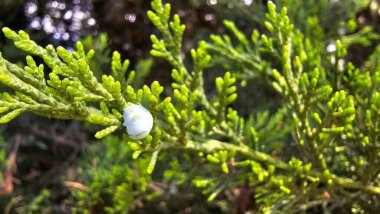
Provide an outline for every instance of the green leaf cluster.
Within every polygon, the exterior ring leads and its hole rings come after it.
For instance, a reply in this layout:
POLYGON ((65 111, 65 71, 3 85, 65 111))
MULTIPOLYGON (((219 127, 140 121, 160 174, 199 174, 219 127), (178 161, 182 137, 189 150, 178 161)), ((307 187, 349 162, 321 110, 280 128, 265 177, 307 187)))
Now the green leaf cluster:
MULTIPOLYGON (((188 59, 182 51, 182 39, 185 28, 178 15, 171 16, 171 6, 159 0, 153 0, 147 15, 160 34, 151 36, 152 47, 151 56, 165 59, 172 67, 171 76, 174 82, 165 88, 156 81, 136 89, 134 81, 140 74, 134 71, 128 71, 129 61, 121 59, 120 53, 114 52, 112 56, 110 74, 97 77, 91 67, 94 57, 94 50, 86 50, 81 42, 76 43, 75 51, 71 52, 62 47, 39 47, 23 30, 17 33, 7 28, 3 28, 4 35, 13 41, 15 46, 28 54, 25 67, 21 67, 8 61, 0 56, 0 82, 11 90, 0 95, 1 123, 6 123, 26 111, 50 118, 80 120, 103 126, 95 135, 96 139, 109 136, 103 153, 97 159, 94 154, 88 155, 103 165, 97 168, 84 164, 83 169, 90 192, 73 191, 73 197, 81 200, 71 202, 77 212, 87 212, 99 202, 95 200, 105 194, 112 197, 110 205, 104 208, 104 212, 117 213, 130 209, 146 197, 145 192, 162 154, 168 163, 164 168, 163 176, 165 180, 179 179, 178 184, 192 183, 206 194, 210 202, 228 199, 228 190, 243 186, 254 191, 251 196, 257 205, 256 209, 264 213, 305 212, 311 209, 324 209, 330 212, 341 211, 336 207, 346 206, 351 212, 355 209, 369 213, 379 207, 380 183, 380 149, 379 142, 380 98, 379 89, 380 85, 379 47, 362 67, 356 67, 346 59, 348 45, 353 44, 367 45, 378 36, 369 28, 326 42, 328 35, 317 17, 318 11, 313 12, 304 29, 293 24, 287 9, 291 1, 286 1, 280 10, 269 0, 264 23, 265 33, 255 29, 249 37, 239 30, 233 22, 225 20, 224 25, 230 35, 212 35, 209 42, 201 41, 197 48, 191 50, 188 59), (241 92, 236 85, 236 80, 242 80, 243 90, 249 90, 248 80, 255 81, 272 88, 281 98, 278 109, 259 112, 249 117, 240 116, 235 104, 241 92), (138 142, 128 137, 118 138, 110 135, 120 128, 123 120, 122 112, 130 103, 141 104, 153 114, 154 125, 150 135, 138 142), (204 74, 212 66, 229 70, 220 77, 215 77, 215 93, 206 93, 204 74), (201 165, 194 174, 184 172, 180 166, 196 159, 201 165), (310 25, 323 35, 316 36, 310 32, 310 25), (171 153, 178 150, 184 152, 180 156, 170 157, 171 153), (41 58, 44 64, 36 65, 36 57, 41 58), (332 51, 325 50, 327 45, 331 45, 336 49, 332 51), (287 147, 295 150, 285 155, 287 147), (328 198, 324 197, 325 192, 334 197, 328 198), (125 162, 133 160, 133 166, 125 162)), ((345 20, 344 26, 357 29, 351 20, 345 20)))

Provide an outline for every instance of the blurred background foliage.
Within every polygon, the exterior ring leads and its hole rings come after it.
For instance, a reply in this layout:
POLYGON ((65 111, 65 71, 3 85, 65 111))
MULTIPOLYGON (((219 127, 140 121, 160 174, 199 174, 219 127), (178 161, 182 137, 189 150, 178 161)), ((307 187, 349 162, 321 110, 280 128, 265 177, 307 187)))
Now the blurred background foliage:
MULTIPOLYGON (((164 160, 159 161, 152 179, 145 172, 148 160, 143 158, 132 161, 129 146, 123 142, 123 136, 111 136, 99 142, 94 140, 94 128, 87 124, 83 125, 77 122, 48 120, 31 114, 24 114, 6 126, 0 126, 0 211, 7 213, 124 213, 130 211, 136 213, 240 213, 249 209, 254 211, 256 205, 252 197, 252 190, 244 186, 227 190, 222 198, 208 203, 205 196, 190 183, 194 177, 193 171, 198 170, 210 174, 208 166, 190 155, 179 152, 159 156, 164 160)), ((14 30, 23 29, 39 44, 44 45, 51 43, 69 48, 79 39, 83 42, 85 49, 96 49, 95 62, 90 68, 98 75, 109 72, 110 54, 112 49, 119 51, 124 58, 128 58, 137 74, 136 87, 157 80, 164 85, 170 83, 170 67, 165 61, 151 58, 149 52, 151 46, 149 35, 158 33, 146 16, 146 12, 150 7, 150 0, 0 0, 0 27, 7 26, 14 30)), ((274 0, 278 7, 286 6, 292 22, 320 48, 320 53, 327 55, 334 50, 334 42, 339 38, 349 46, 347 59, 360 66, 365 62, 378 43, 374 34, 380 32, 379 17, 379 1, 375 0, 274 0)), ((266 0, 167 0, 187 27, 185 32, 183 44, 183 53, 187 54, 201 40, 209 41, 210 34, 220 34, 227 33, 222 20, 230 20, 248 36, 254 29, 265 33, 264 19, 267 11, 266 0)), ((285 146, 279 140, 288 134, 286 124, 278 127, 278 122, 286 119, 280 114, 269 119, 268 115, 278 110, 280 101, 274 90, 255 78, 243 79, 238 89, 239 97, 235 105, 241 115, 247 116, 253 114, 256 122, 258 134, 267 147, 258 149, 277 155, 291 156, 293 148, 285 146), (276 135, 268 135, 269 132, 276 132, 276 135), (266 108, 273 112, 263 112, 266 108)), ((209 95, 216 93, 210 83, 225 70, 223 63, 225 59, 222 55, 211 62, 216 66, 205 73, 206 91, 209 95)), ((0 49, 10 61, 22 63, 25 55, 18 51, 0 34, 0 49)))

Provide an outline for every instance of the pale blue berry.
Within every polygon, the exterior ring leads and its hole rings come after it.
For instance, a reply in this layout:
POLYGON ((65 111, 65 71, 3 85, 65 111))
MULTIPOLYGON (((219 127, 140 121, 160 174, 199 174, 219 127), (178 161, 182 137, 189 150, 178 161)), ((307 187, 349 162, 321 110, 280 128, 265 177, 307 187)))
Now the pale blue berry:
POLYGON ((140 105, 131 104, 131 105, 126 108, 123 113, 124 117, 124 121, 123 125, 127 127, 126 128, 127 132, 130 137, 131 138, 137 140, 142 139, 149 135, 150 132, 153 126, 153 118, 151 114, 147 109, 140 105))

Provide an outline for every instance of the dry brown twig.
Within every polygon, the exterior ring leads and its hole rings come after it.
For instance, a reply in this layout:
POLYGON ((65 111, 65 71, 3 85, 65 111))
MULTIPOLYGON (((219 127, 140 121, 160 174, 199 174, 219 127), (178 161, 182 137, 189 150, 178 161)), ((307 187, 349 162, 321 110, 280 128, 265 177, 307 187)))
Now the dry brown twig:
POLYGON ((3 184, 0 188, 0 196, 7 195, 13 192, 14 187, 13 184, 14 176, 17 171, 17 167, 16 160, 18 150, 21 143, 21 134, 17 133, 15 136, 15 140, 12 151, 11 152, 8 157, 7 164, 7 168, 4 174, 3 184))

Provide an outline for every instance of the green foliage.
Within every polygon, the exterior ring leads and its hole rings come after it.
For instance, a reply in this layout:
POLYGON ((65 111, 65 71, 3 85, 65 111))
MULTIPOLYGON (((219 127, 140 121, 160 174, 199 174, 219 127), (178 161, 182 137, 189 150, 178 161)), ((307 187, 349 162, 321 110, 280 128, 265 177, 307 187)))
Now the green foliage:
POLYGON ((81 172, 81 179, 75 182, 87 184, 82 188, 73 188, 71 192, 73 198, 66 202, 72 206, 73 213, 90 213, 96 207, 102 206, 103 211, 107 213, 127 213, 127 209, 132 209, 137 206, 146 197, 153 197, 155 193, 144 193, 150 180, 149 174, 145 171, 149 163, 149 158, 140 158, 131 162, 132 158, 131 151, 125 143, 120 143, 123 139, 111 136, 104 140, 99 144, 95 145, 84 154, 84 158, 79 164, 78 171, 81 172), (104 201, 103 205, 100 201, 104 201))
MULTIPOLYGON (((76 43, 76 51, 71 53, 62 47, 54 48, 49 45, 45 49, 39 46, 29 39, 28 35, 22 31, 16 33, 7 28, 2 29, 7 38, 12 39, 17 47, 22 50, 43 59, 46 64, 51 71, 47 80, 44 79, 44 64, 37 65, 31 56, 26 57, 27 65, 23 68, 11 63, 0 57, 1 67, 1 82, 5 85, 14 90, 15 94, 12 95, 6 92, 2 93, 1 112, 6 114, 1 117, 0 120, 3 123, 9 122, 23 112, 29 111, 39 115, 51 118, 68 119, 86 120, 92 123, 106 126, 105 130, 99 131, 96 135, 97 138, 102 138, 114 131, 121 126, 121 112, 125 109, 128 104, 123 95, 128 88, 127 82, 124 77, 129 64, 128 60, 124 61, 121 65, 120 56, 116 51, 113 55, 112 66, 112 75, 102 75, 102 82, 98 81, 90 67, 94 54, 94 50, 85 51, 81 42, 76 43), (101 110, 94 108, 95 103, 100 104, 101 110)), ((142 98, 149 97, 149 105, 157 105, 160 92, 156 90, 151 94, 150 89, 145 86, 144 92, 141 90, 132 102, 140 103, 142 98)), ((134 92, 132 88, 128 93, 131 96, 134 92)))
MULTIPOLYGON (((379 208, 380 182, 379 178, 380 152, 379 139, 380 99, 379 88, 380 82, 379 47, 361 68, 356 68, 352 63, 346 62, 347 49, 350 44, 367 45, 378 36, 369 28, 364 28, 353 34, 328 39, 328 31, 320 25, 319 11, 310 11, 311 17, 304 28, 295 26, 292 22, 295 12, 288 13, 287 8, 293 1, 284 1, 284 6, 278 10, 273 2, 268 2, 264 25, 267 30, 265 34, 255 29, 249 38, 230 21, 223 22, 230 35, 213 35, 210 42, 201 41, 198 47, 190 51, 192 67, 182 52, 182 38, 185 28, 178 15, 170 16, 171 6, 158 0, 153 0, 147 15, 161 35, 151 35, 152 46, 151 55, 167 60, 172 67, 173 84, 166 87, 165 93, 168 97, 161 99, 164 88, 155 80, 150 86, 144 85, 139 89, 141 82, 134 83, 135 78, 141 79, 150 69, 149 61, 143 62, 140 68, 128 73, 129 61, 121 59, 120 53, 113 52, 110 75, 102 75, 101 80, 93 73, 94 50, 87 50, 81 42, 77 43, 74 53, 62 47, 39 47, 23 30, 17 33, 7 28, 3 28, 4 35, 13 41, 16 47, 31 55, 26 58, 26 66, 22 68, 0 57, 0 81, 12 91, 2 93, 0 97, 1 123, 6 123, 26 111, 50 118, 82 120, 105 127, 94 135, 97 139, 106 137, 104 144, 89 150, 79 168, 86 188, 71 190, 72 198, 66 201, 73 207, 73 212, 90 213, 93 208, 99 206, 99 200, 105 202, 100 211, 111 213, 122 213, 133 209, 144 200, 155 198, 158 193, 147 194, 149 183, 161 153, 165 155, 164 160, 171 161, 162 172, 165 183, 176 178, 179 185, 190 181, 207 195, 209 203, 227 200, 228 190, 244 187, 252 190, 251 200, 256 202, 254 209, 264 213, 301 213, 313 210, 331 212, 349 211, 374 212, 379 208), (238 97, 236 79, 243 81, 246 90, 250 90, 246 80, 256 81, 274 89, 281 97, 280 110, 259 112, 247 118, 240 116, 233 104, 238 97), (120 128, 123 120, 122 111, 133 102, 146 106, 153 116, 154 126, 149 136, 138 141, 126 136, 120 138, 110 135, 120 128), (205 94, 203 73, 208 67, 221 65, 230 71, 215 79, 215 94, 205 94), (181 165, 192 161, 200 163, 195 175, 181 170, 181 165), (288 145, 297 150, 288 155, 283 153, 288 145), (185 154, 174 157, 169 155, 176 150, 182 150, 185 154), (40 57, 45 64, 37 65, 33 57, 40 57), (318 36, 310 31, 309 27, 314 27, 322 34, 318 36), (329 43, 336 48, 330 53, 325 50, 329 43), (45 79, 45 67, 48 67, 49 79, 45 79)), ((352 33, 356 27, 348 15, 343 21, 352 33)), ((227 206, 226 211, 231 212, 233 206, 227 206)), ((47 193, 39 198, 48 197, 47 193)))
POLYGON ((267 111, 262 112, 258 112, 254 115, 251 115, 247 121, 245 126, 246 132, 245 136, 249 136, 253 139, 245 141, 245 143, 256 150, 261 151, 268 153, 272 152, 279 151, 283 148, 284 144, 283 140, 287 137, 289 133, 293 128, 291 124, 284 122, 286 113, 286 111, 281 109, 272 115, 267 111), (275 135, 273 134, 268 135, 268 133, 276 133, 275 135))
POLYGON ((83 45, 84 51, 87 52, 91 50, 92 48, 96 53, 93 58, 93 59, 88 62, 90 67, 91 71, 93 71, 97 79, 100 79, 102 74, 104 74, 108 69, 109 71, 108 66, 110 62, 110 60, 109 56, 111 52, 110 48, 108 46, 109 44, 107 35, 104 33, 95 37, 93 36, 88 36, 81 40, 81 42, 83 45))

